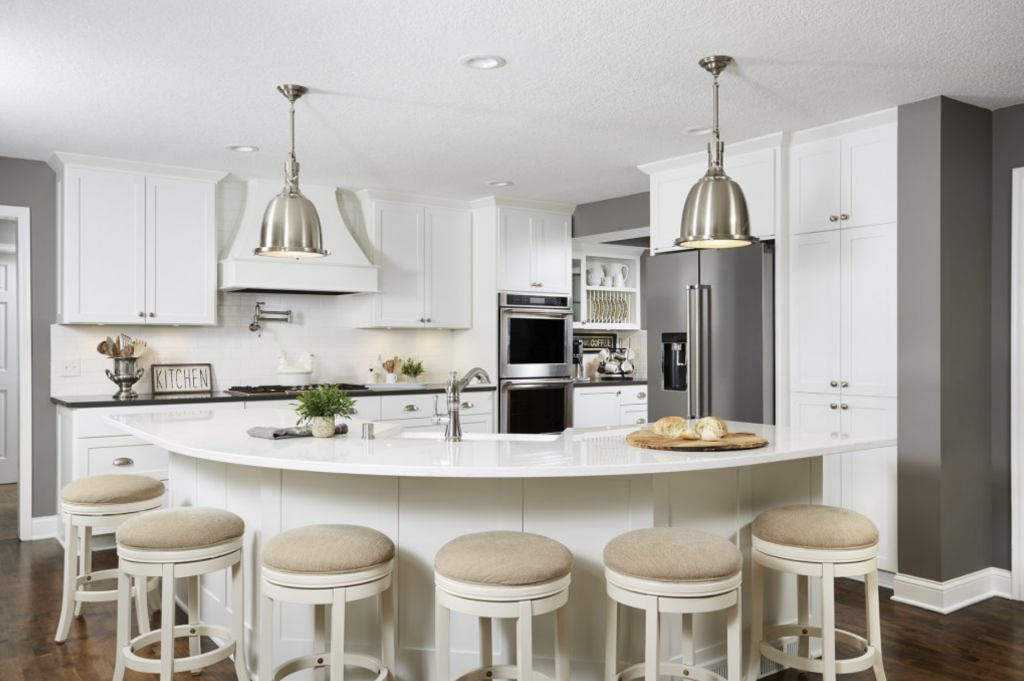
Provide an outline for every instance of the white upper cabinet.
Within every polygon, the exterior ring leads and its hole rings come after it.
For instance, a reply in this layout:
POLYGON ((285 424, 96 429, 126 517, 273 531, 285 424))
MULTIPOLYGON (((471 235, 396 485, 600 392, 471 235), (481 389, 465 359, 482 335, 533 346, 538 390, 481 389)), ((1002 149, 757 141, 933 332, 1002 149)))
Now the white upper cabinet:
POLYGON ((145 164, 98 159, 70 154, 56 154, 50 163, 58 172, 59 237, 58 242, 59 319, 60 323, 211 325, 216 323, 216 274, 215 183, 223 174, 155 166, 148 173, 145 164))
POLYGON ((372 207, 375 262, 380 268, 380 293, 375 295, 372 326, 405 328, 469 328, 471 324, 471 262, 471 219, 469 211, 378 200, 373 200, 372 207))
POLYGON ((733 158, 725 157, 725 171, 741 188, 747 203, 751 235, 761 238, 773 237, 776 233, 779 184, 777 174, 779 150, 772 148, 738 155, 733 158))
POLYGON ((571 290, 571 215, 504 207, 499 207, 498 212, 498 286, 500 291, 542 292, 546 293, 569 294, 571 290))
POLYGON ((893 225, 842 230, 841 237, 842 372, 843 394, 894 398, 897 394, 896 350, 897 336, 897 233, 893 225))
POLYGON ((791 391, 838 394, 842 368, 841 357, 842 321, 841 292, 841 241, 839 232, 820 232, 792 237, 790 267, 791 315, 791 391))
POLYGON ((841 136, 794 146, 790 153, 790 221, 793 234, 895 223, 897 219, 896 181, 897 155, 897 133, 895 123, 846 134, 841 136))
POLYGON ((650 245, 653 253, 677 249, 673 243, 681 235, 681 216, 686 197, 693 186, 708 169, 705 162, 651 175, 650 207, 651 225, 650 245))

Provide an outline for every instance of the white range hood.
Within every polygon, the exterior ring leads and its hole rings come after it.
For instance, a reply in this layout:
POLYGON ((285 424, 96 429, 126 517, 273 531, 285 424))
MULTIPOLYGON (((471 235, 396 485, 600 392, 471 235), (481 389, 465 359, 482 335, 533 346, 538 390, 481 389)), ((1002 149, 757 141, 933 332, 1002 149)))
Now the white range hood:
POLYGON ((282 190, 280 180, 250 180, 247 184, 246 202, 241 222, 226 258, 220 262, 219 271, 220 291, 282 292, 328 294, 371 293, 378 292, 378 268, 370 263, 354 239, 343 218, 337 204, 336 189, 332 187, 302 184, 302 192, 316 207, 321 223, 324 247, 330 251, 330 255, 322 258, 293 260, 255 256, 252 251, 259 244, 262 220, 267 204, 282 190))

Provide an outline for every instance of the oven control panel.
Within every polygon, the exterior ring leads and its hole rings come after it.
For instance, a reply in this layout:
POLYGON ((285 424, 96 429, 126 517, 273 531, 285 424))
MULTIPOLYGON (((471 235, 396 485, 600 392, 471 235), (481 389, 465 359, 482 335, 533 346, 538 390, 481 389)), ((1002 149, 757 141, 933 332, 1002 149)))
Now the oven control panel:
POLYGON ((569 301, 568 297, 562 296, 543 296, 523 294, 500 294, 499 306, 534 307, 555 308, 569 308, 569 301))

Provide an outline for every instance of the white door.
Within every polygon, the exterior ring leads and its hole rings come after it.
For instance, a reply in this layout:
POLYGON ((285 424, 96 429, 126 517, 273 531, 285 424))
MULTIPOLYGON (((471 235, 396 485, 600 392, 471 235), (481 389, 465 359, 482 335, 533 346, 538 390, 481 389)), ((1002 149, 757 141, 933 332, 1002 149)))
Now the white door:
POLYGON ((376 202, 374 208, 376 263, 379 267, 381 293, 375 296, 374 315, 374 324, 378 326, 409 327, 422 327, 426 316, 424 312, 424 212, 421 207, 398 203, 376 202))
POLYGON ((65 323, 94 323, 139 324, 146 310, 145 176, 136 174, 69 167, 65 175, 62 281, 63 287, 61 321, 65 323))
POLYGON ((532 285, 537 283, 533 250, 535 214, 531 211, 505 208, 499 208, 498 260, 498 286, 501 291, 537 292, 537 287, 532 285))
POLYGON ((841 384, 844 395, 895 397, 897 393, 896 345, 897 341, 897 234, 895 225, 841 230, 842 286, 842 361, 841 384))
POLYGON ((558 293, 571 294, 571 216, 537 212, 534 225, 534 245, 535 251, 538 289, 546 293, 558 293))
POLYGON ((605 388, 591 389, 581 388, 574 391, 573 398, 573 428, 616 426, 620 424, 620 405, 618 388, 605 388))
POLYGON ((798 234, 839 228, 840 198, 840 139, 834 138, 795 146, 790 150, 790 191, 791 233, 798 234))
POLYGON ((841 139, 842 176, 841 203, 841 212, 845 217, 840 225, 844 228, 852 228, 893 223, 897 222, 897 127, 892 124, 845 135, 841 139))
POLYGON ((726 157, 725 166, 727 174, 740 185, 747 203, 751 234, 759 238, 773 237, 776 233, 777 184, 776 157, 779 152, 775 149, 767 149, 761 151, 742 154, 732 158, 726 157))
POLYGON ((0 254, 0 484, 17 483, 18 477, 18 354, 16 254, 5 252, 0 254))
POLYGON ((838 394, 841 371, 841 343, 840 230, 795 235, 792 240, 790 273, 791 307, 791 390, 797 392, 838 394))
POLYGON ((674 241, 681 236, 681 219, 683 206, 690 190, 707 170, 707 163, 700 163, 682 168, 652 175, 650 204, 651 228, 650 244, 652 251, 679 250, 674 245, 674 241))
POLYGON ((427 208, 425 212, 425 313, 427 326, 441 328, 471 328, 471 238, 470 215, 469 211, 439 208, 427 208))
POLYGON ((215 188, 212 183, 150 176, 146 178, 146 322, 154 324, 212 325, 216 323, 217 260, 215 225, 215 188))

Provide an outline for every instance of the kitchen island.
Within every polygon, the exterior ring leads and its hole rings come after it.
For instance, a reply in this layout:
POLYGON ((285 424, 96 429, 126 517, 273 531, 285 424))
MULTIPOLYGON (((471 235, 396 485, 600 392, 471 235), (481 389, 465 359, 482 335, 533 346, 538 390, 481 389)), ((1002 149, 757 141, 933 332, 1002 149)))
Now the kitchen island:
MULTIPOLYGON (((603 547, 611 538, 631 529, 658 526, 688 526, 715 532, 749 549, 749 523, 758 512, 779 505, 820 501, 822 456, 895 445, 894 437, 832 439, 828 436, 754 424, 730 424, 731 429, 757 432, 771 443, 763 449, 683 454, 628 447, 624 436, 634 428, 571 429, 558 436, 470 435, 462 443, 445 443, 434 433, 410 432, 380 423, 377 440, 359 440, 360 421, 350 422, 351 435, 327 439, 258 440, 245 435, 248 427, 293 425, 295 416, 285 411, 257 409, 203 413, 193 407, 179 419, 149 414, 110 416, 110 422, 129 433, 170 451, 170 504, 226 507, 246 521, 246 622, 255 622, 256 567, 262 542, 282 531, 314 523, 353 523, 379 529, 397 544, 398 679, 433 680, 433 556, 444 543, 463 533, 490 530, 519 530, 543 534, 564 543, 575 556, 569 607, 573 679, 600 680, 603 666, 604 614, 603 547)), ((304 606, 284 605, 278 615, 275 656, 309 653, 313 637, 311 612, 304 606)), ((477 651, 476 625, 467 618, 455 617, 452 624, 453 672, 470 667, 477 651)), ((718 666, 724 658, 722 621, 711 615, 697 629, 697 662, 718 666)), ((374 605, 361 602, 351 609, 350 647, 363 650, 376 644, 374 605)), ((203 578, 203 619, 226 623, 224 576, 203 578)), ((552 622, 538 619, 535 644, 541 667, 551 658, 552 622)), ((497 627, 494 644, 497 659, 509 655, 512 630, 506 622, 497 627)), ((634 620, 626 643, 633 658, 641 654, 642 625, 634 620)), ((795 617, 795 599, 779 613, 782 618, 795 617)), ((672 632, 663 642, 678 652, 678 633, 672 632)), ((259 652, 250 647, 250 665, 259 652)))

